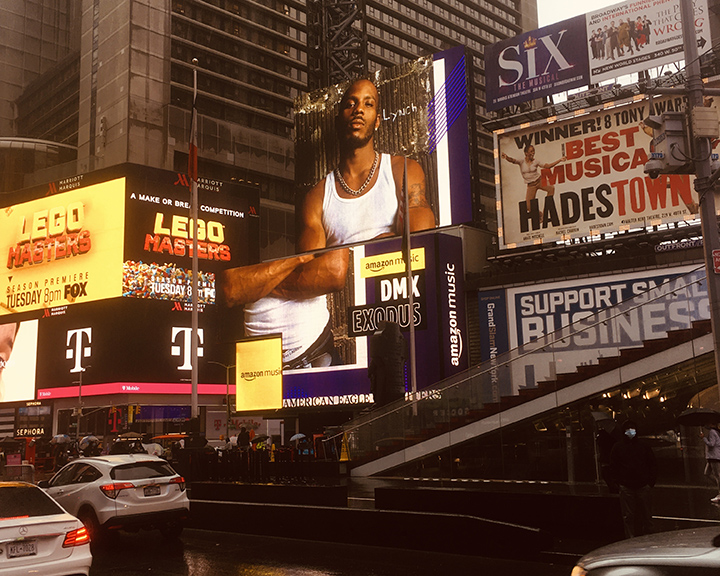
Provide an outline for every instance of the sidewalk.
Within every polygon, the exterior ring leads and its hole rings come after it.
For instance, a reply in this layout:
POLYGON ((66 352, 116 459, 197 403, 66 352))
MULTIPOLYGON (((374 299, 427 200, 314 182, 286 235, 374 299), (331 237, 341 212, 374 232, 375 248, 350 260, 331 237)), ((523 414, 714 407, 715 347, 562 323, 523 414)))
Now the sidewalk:
MULTIPOLYGON (((376 508, 430 512, 462 513, 539 528, 553 534, 555 545, 550 555, 577 557, 597 547, 623 538, 618 496, 595 484, 570 484, 550 482, 516 482, 508 481, 383 478, 348 478, 348 506, 352 508, 376 508)), ((720 535, 720 506, 709 499, 717 494, 709 487, 663 485, 653 489, 653 515, 655 532, 713 525, 718 525, 720 535)))

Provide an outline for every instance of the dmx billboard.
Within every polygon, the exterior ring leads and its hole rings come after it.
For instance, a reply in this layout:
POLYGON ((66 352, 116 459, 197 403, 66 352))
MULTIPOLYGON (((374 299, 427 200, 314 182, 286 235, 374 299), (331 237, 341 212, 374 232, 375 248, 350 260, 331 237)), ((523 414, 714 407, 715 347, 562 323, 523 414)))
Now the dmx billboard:
MULTIPOLYGON (((471 108, 467 58, 463 47, 456 47, 449 50, 408 62, 400 66, 383 69, 368 77, 374 86, 372 120, 378 120, 370 144, 380 155, 378 171, 382 175, 383 163, 395 162, 390 180, 400 197, 403 174, 402 163, 396 163, 402 157, 407 157, 411 165, 409 176, 409 192, 413 201, 413 168, 416 161, 423 181, 423 192, 437 227, 471 222, 472 217, 471 173, 470 132, 468 108, 471 108)), ((354 97, 348 91, 353 85, 349 82, 324 88, 298 98, 295 103, 296 157, 297 213, 302 214, 307 192, 319 183, 335 181, 338 167, 344 175, 344 127, 340 124, 343 108, 354 97)), ((398 221, 389 233, 401 234, 401 227, 398 221)), ((379 186, 372 178, 368 183, 368 188, 375 189, 379 186)), ((370 113, 365 113, 361 121, 370 121, 370 113)), ((370 166, 368 161, 363 178, 370 166)))
MULTIPOLYGON (((371 337, 383 330, 385 321, 398 324, 408 345, 410 325, 414 326, 417 352, 416 369, 418 388, 423 388, 466 369, 468 361, 462 247, 460 238, 439 232, 427 232, 413 237, 411 254, 412 270, 410 282, 405 271, 400 239, 389 239, 338 250, 345 254, 348 262, 342 287, 321 295, 292 297, 285 289, 279 289, 256 301, 235 299, 234 295, 253 280, 261 267, 255 266, 241 267, 220 275, 220 290, 233 296, 225 300, 233 306, 228 311, 242 310, 244 321, 233 326, 235 340, 241 342, 281 336, 283 408, 311 408, 372 403, 373 394, 369 371, 373 360, 370 350, 371 337), (413 295, 412 310, 409 299, 411 289, 413 295)), ((289 269, 288 277, 297 265, 299 256, 271 262, 276 271, 289 269)), ((238 386, 253 385, 255 373, 238 368, 238 386)))

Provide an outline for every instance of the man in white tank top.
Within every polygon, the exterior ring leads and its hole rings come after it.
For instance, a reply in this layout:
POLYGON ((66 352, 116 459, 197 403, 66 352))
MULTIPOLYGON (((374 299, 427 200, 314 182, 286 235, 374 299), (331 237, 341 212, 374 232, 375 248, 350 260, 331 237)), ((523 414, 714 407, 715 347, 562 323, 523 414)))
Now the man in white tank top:
MULTIPOLYGON (((405 161, 403 157, 377 153, 374 148, 374 134, 380 122, 378 91, 371 81, 362 79, 352 83, 345 92, 339 106, 336 128, 340 149, 340 161, 337 169, 330 173, 307 193, 301 211, 301 224, 297 244, 298 251, 305 252, 402 233, 398 223, 398 199, 402 197, 402 183, 405 161)), ((285 369, 329 365, 332 361, 332 336, 325 294, 344 289, 348 266, 348 248, 323 253, 315 257, 305 254, 284 260, 228 270, 223 275, 221 289, 228 305, 245 305, 245 329, 248 336, 283 333, 283 361, 285 369)), ((435 228, 435 217, 425 195, 425 178, 421 166, 413 160, 407 159, 408 205, 411 231, 435 228)))

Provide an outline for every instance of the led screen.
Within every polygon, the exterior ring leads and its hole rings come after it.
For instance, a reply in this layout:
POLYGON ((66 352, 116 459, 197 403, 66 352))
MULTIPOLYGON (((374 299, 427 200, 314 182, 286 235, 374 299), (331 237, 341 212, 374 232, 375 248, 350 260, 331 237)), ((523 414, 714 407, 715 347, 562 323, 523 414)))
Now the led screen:
POLYGON ((38 320, 15 321, 9 322, 5 317, 0 325, 0 402, 23 401, 35 399, 35 379, 38 345, 38 320))
MULTIPOLYGON (((467 65, 463 47, 456 48, 409 62, 401 66, 381 70, 371 79, 377 88, 379 99, 378 108, 379 126, 375 132, 375 148, 378 152, 409 157, 420 162, 426 181, 426 194, 438 226, 465 223, 472 221, 469 139, 467 65)), ((338 140, 335 121, 340 103, 348 84, 331 86, 300 97, 295 102, 296 146, 296 185, 304 191, 323 180, 338 164, 338 140)), ((301 193, 298 197, 298 210, 305 199, 301 193)))
POLYGON ((237 343, 235 360, 236 370, 236 411, 276 410, 282 407, 282 338, 278 336, 242 341, 237 343))
POLYGON ((122 267, 125 180, 120 178, 104 183, 90 186, 10 207, 0 212, 0 242, 5 258, 5 271, 0 276, 1 301, 0 314, 9 314, 120 296, 122 267))

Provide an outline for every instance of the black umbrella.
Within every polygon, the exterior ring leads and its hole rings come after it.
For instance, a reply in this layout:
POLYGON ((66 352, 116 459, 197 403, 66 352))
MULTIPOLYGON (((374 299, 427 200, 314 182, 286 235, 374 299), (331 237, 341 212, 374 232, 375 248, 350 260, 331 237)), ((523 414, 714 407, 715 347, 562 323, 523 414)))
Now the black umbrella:
POLYGON ((251 441, 253 444, 261 442, 266 440, 270 437, 269 436, 265 434, 261 434, 253 437, 251 441))
POLYGON ((13 447, 18 445, 19 441, 11 437, 4 437, 0 438, 0 446, 4 446, 13 447))
POLYGON ((707 408, 691 408, 684 411, 677 417, 676 421, 679 425, 688 426, 701 426, 720 423, 720 412, 707 408))

